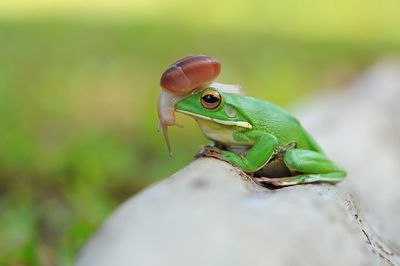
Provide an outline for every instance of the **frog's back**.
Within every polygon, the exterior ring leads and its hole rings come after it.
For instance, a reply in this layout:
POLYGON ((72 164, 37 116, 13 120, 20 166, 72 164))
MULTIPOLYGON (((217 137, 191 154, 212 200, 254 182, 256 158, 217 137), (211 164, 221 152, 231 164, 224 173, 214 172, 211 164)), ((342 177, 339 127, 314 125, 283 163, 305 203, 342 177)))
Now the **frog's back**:
POLYGON ((255 98, 244 96, 240 96, 240 111, 250 122, 256 130, 263 130, 273 135, 277 138, 279 146, 282 148, 290 143, 295 142, 298 149, 306 149, 321 152, 323 152, 316 142, 302 126, 294 116, 279 106, 269 102, 255 98))

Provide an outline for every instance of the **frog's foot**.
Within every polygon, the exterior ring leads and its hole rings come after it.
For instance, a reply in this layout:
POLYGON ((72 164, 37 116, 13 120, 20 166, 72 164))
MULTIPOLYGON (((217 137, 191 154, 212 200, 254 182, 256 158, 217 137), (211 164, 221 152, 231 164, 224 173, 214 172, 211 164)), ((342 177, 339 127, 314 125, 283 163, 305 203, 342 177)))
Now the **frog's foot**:
POLYGON ((213 157, 215 155, 224 153, 220 150, 220 149, 214 146, 208 145, 204 145, 206 146, 202 146, 201 150, 195 155, 196 158, 203 157, 213 157))
POLYGON ((343 180, 343 173, 324 173, 322 174, 303 174, 291 177, 274 178, 262 177, 256 177, 252 178, 256 183, 261 184, 270 184, 274 186, 290 186, 299 184, 303 184, 319 182, 323 182, 336 183, 343 180))
POLYGON ((231 163, 231 162, 221 157, 220 155, 223 154, 223 151, 216 147, 211 145, 204 145, 206 146, 202 146, 202 148, 195 156, 195 158, 206 157, 210 157, 214 158, 231 163))

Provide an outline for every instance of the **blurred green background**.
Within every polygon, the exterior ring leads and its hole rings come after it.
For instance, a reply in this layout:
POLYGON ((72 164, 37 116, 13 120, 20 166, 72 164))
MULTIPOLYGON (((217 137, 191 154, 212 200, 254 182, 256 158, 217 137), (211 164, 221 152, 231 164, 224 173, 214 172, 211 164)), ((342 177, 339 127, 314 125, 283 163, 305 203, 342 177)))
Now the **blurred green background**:
POLYGON ((170 135, 175 156, 170 159, 162 135, 156 132, 157 120, 156 105, 160 89, 158 84, 161 73, 175 60, 187 54, 204 54, 214 56, 222 62, 222 73, 216 81, 242 85, 249 95, 283 105, 316 93, 319 88, 339 88, 380 57, 394 55, 400 49, 400 2, 396 0, 282 1, 241 0, 233 2, 204 0, 199 2, 150 0, 144 1, 102 0, 80 1, 17 0, 0 2, 0 265, 71 265, 79 248, 118 204, 148 185, 168 176, 191 161, 199 146, 207 142, 193 121, 178 114, 177 119, 185 128, 170 128, 170 135))

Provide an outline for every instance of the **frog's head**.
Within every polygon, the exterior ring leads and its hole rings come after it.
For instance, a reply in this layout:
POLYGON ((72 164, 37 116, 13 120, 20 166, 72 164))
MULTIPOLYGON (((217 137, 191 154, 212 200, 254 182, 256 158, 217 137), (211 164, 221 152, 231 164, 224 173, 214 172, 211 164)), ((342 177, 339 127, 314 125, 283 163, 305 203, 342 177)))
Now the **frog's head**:
POLYGON ((240 112, 240 96, 231 94, 223 94, 217 88, 209 87, 205 89, 179 101, 176 106, 176 111, 189 115, 197 119, 212 121, 212 122, 226 126, 235 126, 243 128, 251 129, 252 127, 248 120, 240 112))

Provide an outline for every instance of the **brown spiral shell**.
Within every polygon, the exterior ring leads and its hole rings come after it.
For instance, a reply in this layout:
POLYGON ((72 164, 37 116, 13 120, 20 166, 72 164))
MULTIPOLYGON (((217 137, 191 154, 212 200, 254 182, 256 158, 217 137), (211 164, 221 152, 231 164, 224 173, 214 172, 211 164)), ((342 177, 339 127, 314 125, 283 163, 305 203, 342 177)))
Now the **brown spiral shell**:
POLYGON ((170 92, 175 95, 180 95, 178 96, 189 94, 194 88, 203 87, 212 82, 219 74, 221 70, 221 65, 219 61, 213 57, 202 55, 190 55, 179 59, 170 66, 163 74, 160 81, 160 86, 165 90, 170 92))

